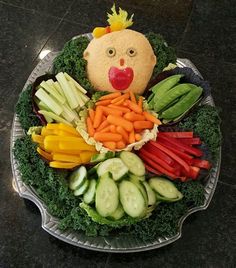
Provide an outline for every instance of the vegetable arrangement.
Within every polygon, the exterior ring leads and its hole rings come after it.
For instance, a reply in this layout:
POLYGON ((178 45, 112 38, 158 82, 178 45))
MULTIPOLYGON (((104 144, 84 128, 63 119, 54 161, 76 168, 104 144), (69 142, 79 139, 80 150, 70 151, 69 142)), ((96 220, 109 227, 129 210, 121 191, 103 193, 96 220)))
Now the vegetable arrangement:
POLYGON ((143 111, 143 99, 141 95, 137 101, 134 93, 130 92, 123 94, 116 92, 101 97, 95 104, 96 108, 94 109, 89 109, 89 115, 86 120, 88 133, 90 137, 94 137, 96 141, 102 142, 105 147, 111 150, 124 149, 126 146, 142 139, 142 131, 145 129, 153 129, 154 124, 159 125, 162 123, 153 115, 146 111, 143 111))
MULTIPOLYGON (((143 139, 143 132, 159 125, 165 126, 167 122, 174 122, 183 117, 201 98, 203 89, 192 84, 179 84, 183 75, 173 75, 152 87, 150 96, 147 101, 141 96, 135 96, 131 91, 123 94, 119 92, 113 93, 97 92, 91 97, 95 104, 92 108, 88 106, 89 100, 86 91, 92 92, 92 88, 86 76, 86 64, 81 55, 88 43, 84 36, 67 43, 63 51, 54 61, 54 70, 58 81, 48 80, 41 83, 35 94, 35 100, 39 108, 39 113, 43 114, 48 123, 43 127, 33 111, 32 86, 21 94, 16 108, 21 124, 25 131, 34 126, 40 126, 40 131, 17 140, 13 149, 24 182, 33 187, 39 196, 45 203, 50 213, 60 219, 60 229, 84 230, 87 235, 107 235, 121 228, 123 233, 128 233, 144 240, 154 239, 158 236, 168 236, 176 234, 179 220, 190 208, 204 204, 204 187, 199 179, 200 169, 210 170, 211 165, 203 153, 202 145, 209 147, 212 154, 216 157, 220 144, 219 117, 215 107, 199 106, 178 124, 178 131, 163 131, 157 133, 157 139, 147 142, 140 150, 131 152, 121 150, 128 146, 143 139), (108 148, 108 153, 98 153, 93 145, 87 144, 75 127, 81 119, 80 113, 82 107, 89 111, 86 122, 88 135, 108 148)), ((171 48, 166 47, 161 37, 150 33, 148 37, 155 51, 160 56, 153 74, 158 73, 171 62, 175 62, 176 58, 171 48)))

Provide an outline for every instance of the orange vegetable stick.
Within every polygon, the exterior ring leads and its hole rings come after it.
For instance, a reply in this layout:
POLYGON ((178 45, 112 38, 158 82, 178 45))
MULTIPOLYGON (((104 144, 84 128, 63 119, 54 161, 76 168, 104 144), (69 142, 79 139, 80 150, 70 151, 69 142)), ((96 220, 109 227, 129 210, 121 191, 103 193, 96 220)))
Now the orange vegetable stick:
MULTIPOLYGON (((127 100, 124 100, 123 105, 124 107, 128 107, 128 103, 127 100)), ((116 104, 116 103, 115 102, 115 104, 116 104)))
POLYGON ((119 126, 117 126, 116 131, 120 134, 121 134, 126 143, 129 143, 129 134, 125 131, 123 127, 119 126))
POLYGON ((125 101, 125 99, 121 99, 121 100, 114 103, 112 104, 119 106, 117 105, 122 105, 125 101))
POLYGON ((99 106, 102 110, 105 115, 114 114, 112 115, 122 116, 123 112, 119 110, 115 110, 109 107, 101 106, 99 106))
POLYGON ((140 141, 142 138, 142 136, 140 134, 136 133, 135 134, 135 139, 136 141, 140 141))
POLYGON ((105 121, 106 120, 106 116, 104 114, 102 117, 102 121, 105 121))
POLYGON ((108 126, 109 124, 107 120, 105 119, 96 130, 98 132, 102 130, 108 126))
POLYGON ((126 145, 124 141, 120 141, 116 142, 116 148, 118 149, 122 149, 126 147, 126 145))
POLYGON ((135 95, 134 94, 131 90, 129 93, 130 93, 130 98, 133 103, 137 104, 135 95))
POLYGON ((37 152, 43 157, 47 160, 51 161, 52 159, 52 155, 51 154, 46 152, 39 147, 37 147, 37 152))
POLYGON ((110 125, 110 131, 113 133, 117 133, 116 130, 116 126, 114 125, 110 125))
POLYGON ((107 99, 111 100, 120 96, 121 96, 121 92, 114 92, 116 93, 111 93, 103 96, 101 97, 100 97, 99 101, 105 100, 109 100, 107 99))
POLYGON ((138 101, 138 105, 140 108, 141 110, 143 107, 143 98, 144 97, 140 96, 138 101))
POLYGON ((93 109, 89 109, 89 117, 91 118, 92 124, 94 122, 95 112, 93 109))
POLYGON ((86 121, 87 125, 87 130, 90 137, 93 137, 95 132, 92 122, 92 121, 90 117, 87 117, 86 121))
POLYGON ((94 118, 94 122, 93 127, 96 128, 101 124, 102 119, 103 111, 99 105, 96 109, 94 118))
POLYGON ((114 125, 123 127, 125 130, 129 132, 133 130, 133 124, 127 120, 123 118, 120 116, 109 115, 107 118, 107 120, 110 124, 114 124, 114 125))
POLYGON ((153 122, 154 124, 161 125, 162 124, 160 120, 158 119, 153 115, 145 111, 143 113, 144 117, 145 115, 146 120, 153 122))
POLYGON ((137 113, 142 113, 142 109, 136 104, 132 102, 129 100, 127 100, 128 106, 130 109, 137 113))
POLYGON ((125 113, 130 112, 130 109, 129 109, 125 107, 120 106, 112 104, 111 104, 107 106, 113 109, 119 110, 125 113))
POLYGON ((132 124, 134 124, 134 128, 137 129, 151 129, 153 127, 153 123, 149 121, 136 121, 132 124))
POLYGON ((132 122, 137 121, 143 121, 145 120, 145 116, 143 116, 143 115, 132 112, 128 112, 130 113, 126 113, 124 116, 124 118, 132 122))
POLYGON ((105 147, 113 151, 116 149, 116 142, 110 141, 106 141, 108 142, 103 142, 104 147, 105 147))
POLYGON ((106 106, 106 105, 110 104, 111 100, 107 99, 109 100, 102 100, 95 103, 96 106, 102 105, 106 106))
POLYGON ((113 142, 120 141, 122 139, 122 135, 117 133, 106 132, 102 133, 100 132, 98 132, 94 134, 94 138, 95 140, 103 142, 108 141, 115 141, 113 142))
POLYGON ((124 94, 123 95, 113 99, 111 102, 113 104, 119 101, 125 99, 123 100, 129 99, 129 93, 128 92, 124 94))
POLYGON ((112 126, 110 125, 109 125, 98 132, 101 132, 99 133, 110 132, 111 131, 110 127, 112 126))
POLYGON ((135 135, 134 131, 131 131, 129 134, 129 143, 131 144, 135 142, 135 135))

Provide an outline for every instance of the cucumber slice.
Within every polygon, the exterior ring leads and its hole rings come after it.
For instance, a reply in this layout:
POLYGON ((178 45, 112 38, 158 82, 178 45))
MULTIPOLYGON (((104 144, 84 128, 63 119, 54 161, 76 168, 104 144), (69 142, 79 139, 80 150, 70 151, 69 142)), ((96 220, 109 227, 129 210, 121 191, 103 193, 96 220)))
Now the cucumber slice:
POLYGON ((116 184, 112 178, 111 179, 110 173, 104 173, 100 178, 97 185, 95 201, 96 205, 96 209, 99 214, 104 217, 110 216, 113 212, 114 213, 118 206, 119 202, 119 193, 118 188, 116 184))
POLYGON ((148 198, 148 205, 152 205, 156 204, 156 197, 155 193, 146 181, 143 181, 142 183, 144 186, 146 190, 148 198))
POLYGON ((131 173, 129 173, 129 177, 132 178, 133 178, 137 179, 141 181, 145 181, 145 176, 138 176, 131 173))
POLYGON ((169 199, 174 199, 178 197, 179 196, 179 192, 178 190, 173 183, 168 180, 161 177, 154 177, 150 179, 149 182, 150 187, 157 193, 160 195, 169 199))
POLYGON ((83 199, 86 204, 89 204, 94 202, 95 200, 96 185, 96 181, 97 180, 94 179, 90 180, 88 189, 84 194, 83 199))
POLYGON ((113 158, 106 160, 98 165, 97 173, 99 177, 108 172, 109 172, 112 174, 112 178, 116 181, 121 179, 122 178, 128 173, 128 169, 127 167, 120 158, 113 158))
POLYGON ((113 213, 108 217, 111 218, 113 220, 117 220, 121 219, 124 215, 125 213, 123 208, 121 204, 120 203, 114 213, 113 213))
POLYGON ((130 178, 130 181, 135 184, 138 189, 139 189, 142 194, 145 201, 145 204, 148 205, 148 196, 146 190, 144 186, 141 182, 137 177, 132 177, 134 178, 130 178))
POLYGON ((175 202, 180 200, 184 197, 183 196, 181 192, 179 192, 178 195, 178 197, 176 198, 171 199, 171 198, 164 197, 160 195, 157 193, 156 194, 156 198, 158 202, 175 202))
POLYGON ((69 178, 69 187, 71 190, 75 190, 81 186, 85 181, 87 177, 87 171, 85 167, 84 166, 80 166, 79 168, 72 172, 72 173, 69 178))
POLYGON ((147 207, 145 203, 145 201, 141 192, 136 185, 129 181, 124 180, 119 184, 120 201, 122 205, 125 212, 130 216, 134 218, 141 217, 145 214, 147 207))
POLYGON ((124 163, 129 169, 130 172, 137 176, 144 176, 145 174, 145 167, 141 159, 135 154, 130 152, 124 151, 123 150, 120 154, 120 157, 124 163))
POLYGON ((78 188, 75 190, 73 194, 76 196, 79 196, 84 194, 87 190, 89 186, 89 181, 86 179, 84 183, 78 188))
POLYGON ((115 157, 115 152, 110 151, 106 153, 104 153, 96 154, 92 156, 90 162, 94 163, 98 163, 114 157, 115 157))
POLYGON ((101 164, 99 162, 98 164, 94 166, 88 170, 88 175, 90 176, 96 174, 98 166, 101 164))

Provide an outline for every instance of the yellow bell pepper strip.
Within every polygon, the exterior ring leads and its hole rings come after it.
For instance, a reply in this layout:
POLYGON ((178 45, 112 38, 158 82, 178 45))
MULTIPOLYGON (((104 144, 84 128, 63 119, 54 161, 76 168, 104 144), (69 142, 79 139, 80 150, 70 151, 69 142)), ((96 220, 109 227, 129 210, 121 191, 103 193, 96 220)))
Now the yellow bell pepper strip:
POLYGON ((53 159, 51 154, 46 152, 39 147, 37 147, 37 152, 44 158, 49 161, 52 161, 53 159))
POLYGON ((80 153, 80 157, 83 164, 89 163, 91 159, 91 158, 95 153, 96 152, 87 151, 83 151, 80 153))
POLYGON ((81 164, 79 163, 71 163, 65 162, 55 161, 51 161, 49 164, 49 166, 53 168, 64 169, 71 169, 81 164))
POLYGON ((82 163, 81 158, 81 157, 77 155, 73 155, 58 153, 53 153, 52 156, 52 160, 65 162, 76 163, 80 163, 80 164, 82 163))
POLYGON ((32 140, 37 143, 43 144, 44 142, 44 137, 40 135, 33 133, 32 134, 32 140))
POLYGON ((56 135, 55 132, 55 130, 49 129, 45 126, 44 126, 41 131, 41 135, 45 137, 45 136, 52 135, 56 135))

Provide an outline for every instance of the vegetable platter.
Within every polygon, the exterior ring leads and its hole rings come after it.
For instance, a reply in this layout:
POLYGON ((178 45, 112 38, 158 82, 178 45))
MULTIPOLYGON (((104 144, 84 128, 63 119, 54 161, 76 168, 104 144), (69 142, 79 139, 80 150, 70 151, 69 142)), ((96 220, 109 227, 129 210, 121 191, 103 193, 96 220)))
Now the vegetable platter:
MULTIPOLYGON (((40 112, 44 106, 38 103, 38 108, 37 112, 52 121, 43 127, 40 134, 33 128, 29 139, 24 145, 17 142, 26 135, 19 120, 19 116, 15 114, 13 121, 11 137, 11 159, 14 183, 20 196, 30 200, 36 204, 40 211, 42 219, 42 228, 50 234, 67 243, 80 247, 92 250, 110 252, 136 252, 159 248, 174 242, 181 237, 184 220, 192 213, 206 209, 210 203, 216 187, 220 169, 221 152, 219 147, 214 162, 208 154, 211 143, 207 144, 209 148, 198 148, 201 141, 188 126, 184 126, 184 111, 179 110, 175 117, 169 117, 172 111, 167 108, 161 120, 166 120, 166 126, 155 126, 159 121, 153 113, 137 110, 138 104, 133 109, 132 98, 130 93, 127 103, 128 111, 136 109, 146 130, 134 122, 136 136, 125 143, 119 142, 124 135, 120 132, 115 132, 120 125, 128 132, 134 125, 125 125, 121 119, 117 124, 116 114, 110 114, 110 108, 119 111, 116 104, 110 103, 109 94, 99 100, 102 104, 109 103, 110 107, 102 109, 106 119, 117 127, 114 132, 108 131, 103 133, 113 133, 113 142, 107 142, 107 136, 90 132, 87 119, 76 129, 82 130, 78 135, 72 131, 76 110, 72 110, 65 115, 64 119, 72 114, 71 125, 61 120, 57 125, 51 120, 59 118, 47 112, 40 112), (62 188, 58 195, 69 195, 64 201, 57 196, 55 200, 75 203, 74 212, 68 218, 55 207, 58 203, 50 203, 47 196, 22 178, 22 164, 19 160, 20 148, 35 148, 32 164, 38 156, 43 157, 41 171, 45 172, 45 158, 50 167, 47 171, 48 176, 58 180, 62 188), (66 150, 66 161, 65 154, 54 152, 56 146, 51 146, 50 139, 53 130, 53 142, 59 141, 59 147, 66 150), (168 218, 168 213, 175 214, 175 209, 179 210, 172 223, 161 222, 168 218), (80 150, 77 155, 69 153, 77 146, 78 141, 80 150), (196 179, 200 180, 202 185, 198 190, 194 189, 196 179), (90 227, 83 227, 84 221, 91 222, 90 227), (181 123, 177 127, 172 125, 174 120, 181 123), (64 182, 63 171, 69 172, 64 182), (84 212, 77 218, 77 209, 84 212), (159 230, 155 229, 157 224, 161 224, 159 230), (70 165, 68 158, 76 164, 70 165), (180 130, 182 125, 188 131, 180 130), (155 220, 162 214, 163 219, 155 220), (69 138, 64 134, 70 132, 69 138), (145 140, 146 135, 152 137, 145 140), (176 150, 183 153, 175 154, 176 150), (87 122, 87 129, 83 127, 87 122), (194 203, 186 205, 188 201, 194 203), (190 160, 191 164, 185 165, 190 160), (200 170, 206 170, 202 174, 200 170), (106 224, 110 229, 106 230, 106 224)), ((59 52, 51 52, 36 66, 25 84, 24 91, 40 77, 49 72, 53 72, 53 63, 59 52)), ((195 66, 188 59, 177 59, 178 71, 185 68, 191 69, 191 75, 197 75, 202 82, 201 75, 195 66)), ((208 92, 201 101, 201 105, 215 106, 211 96, 208 92)), ((37 85, 37 91, 36 95, 40 101, 45 100, 43 96, 45 84, 40 84, 41 88, 37 85)), ((64 103, 64 111, 69 107, 60 96, 53 97, 64 103)), ((158 113, 162 108, 159 99, 154 105, 158 106, 158 113)), ((129 113, 124 115, 124 121, 135 114, 129 113)), ((190 109, 187 116, 194 114, 194 110, 190 109)), ((59 82, 65 78, 55 75, 59 82)), ((190 89, 183 89, 185 97, 190 89)), ((201 96, 201 90, 196 89, 196 94, 201 96)), ((91 40, 91 34, 86 34, 85 37, 91 40)), ((193 104, 199 98, 192 98, 193 104)), ((97 122, 97 130, 102 122, 97 122)), ((61 117, 60 106, 57 111, 61 117)), ((124 95, 117 94, 118 99, 124 95)), ((32 165, 30 171, 35 172, 32 165)), ((87 96, 81 99, 87 101, 87 96)), ((178 73, 172 74, 181 77, 178 73)), ((161 81, 169 78, 163 77, 161 81)), ((154 98, 149 94, 150 99, 154 98)))

